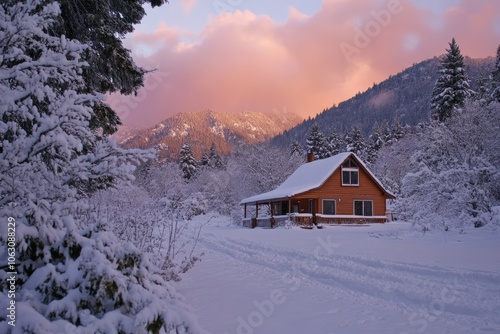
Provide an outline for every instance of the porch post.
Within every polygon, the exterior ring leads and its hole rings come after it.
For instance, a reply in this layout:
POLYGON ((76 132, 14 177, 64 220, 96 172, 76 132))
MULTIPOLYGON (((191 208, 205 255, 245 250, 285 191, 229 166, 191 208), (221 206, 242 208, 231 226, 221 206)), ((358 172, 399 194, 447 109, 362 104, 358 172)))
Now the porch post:
POLYGON ((273 202, 269 202, 270 210, 271 214, 270 223, 271 228, 273 228, 274 215, 273 208, 273 202))
POLYGON ((245 202, 244 207, 244 217, 246 220, 247 216, 247 205, 245 202))

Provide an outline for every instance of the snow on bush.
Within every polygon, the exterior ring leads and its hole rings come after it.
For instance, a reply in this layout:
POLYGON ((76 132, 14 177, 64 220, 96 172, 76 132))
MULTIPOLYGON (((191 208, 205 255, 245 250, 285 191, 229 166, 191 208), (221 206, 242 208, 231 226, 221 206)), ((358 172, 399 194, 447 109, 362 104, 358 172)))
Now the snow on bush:
MULTIPOLYGON (((470 226, 481 227, 493 220, 492 208, 499 200, 494 190, 500 177, 498 162, 497 136, 500 117, 498 106, 493 104, 486 108, 482 107, 476 102, 469 102, 461 113, 442 123, 434 122, 414 136, 408 137, 421 142, 409 159, 408 174, 402 178, 401 191, 395 207, 401 218, 412 222, 425 230, 434 228, 447 229, 454 227, 470 226)), ((405 145, 404 141, 399 145, 405 145)))
MULTIPOLYGON (((76 232, 76 227, 70 218, 64 218, 67 232, 62 234, 48 247, 39 241, 38 246, 50 253, 50 263, 40 265, 33 261, 32 266, 25 269, 34 271, 22 285, 16 303, 19 316, 12 333, 53 333, 57 332, 96 333, 159 333, 161 329, 167 333, 174 329, 190 333, 201 331, 192 315, 191 310, 163 277, 163 273, 152 264, 147 256, 130 243, 124 244, 117 239, 104 223, 100 223, 84 231, 76 232)), ((34 244, 20 245, 20 254, 26 253, 34 244)), ((0 305, 5 309, 10 301, 2 294, 0 305)), ((6 334, 10 328, 7 324, 3 322, 1 331, 6 334)), ((28 261, 21 261, 24 267, 28 261)))
MULTIPOLYGON (((131 184, 119 184, 116 188, 98 192, 91 199, 91 211, 95 211, 97 217, 101 217, 111 222, 110 228, 122 241, 131 242, 143 252, 151 254, 151 261, 164 270, 164 277, 168 280, 180 281, 182 275, 200 259, 200 255, 195 248, 202 225, 192 223, 191 219, 195 216, 206 213, 208 209, 207 201, 201 192, 193 190, 191 182, 186 183, 183 179, 180 170, 173 164, 166 164, 162 166, 145 165, 139 168, 137 179, 131 184)), ((87 225, 91 225, 94 218, 92 214, 88 214, 84 219, 87 225)))
MULTIPOLYGON (((15 230, 16 254, 15 299, 8 296, 10 275, 4 266, 0 271, 0 308, 4 309, 15 300, 17 315, 15 326, 8 325, 4 311, 0 315, 0 333, 132 333, 161 332, 196 333, 201 332, 188 307, 145 255, 132 245, 119 241, 109 230, 104 220, 82 231, 74 219, 89 210, 88 195, 100 189, 105 189, 120 180, 124 181, 132 179, 133 164, 147 156, 137 151, 122 150, 102 136, 102 129, 91 130, 89 124, 93 116, 93 104, 99 102, 99 97, 86 91, 81 74, 86 65, 79 57, 88 47, 62 36, 50 36, 51 25, 60 19, 59 4, 45 1, 32 0, 28 1, 4 1, 0 6, 0 143, 0 217, 10 217, 16 221, 15 230)), ((0 225, 0 258, 6 259, 7 223, 0 225)))

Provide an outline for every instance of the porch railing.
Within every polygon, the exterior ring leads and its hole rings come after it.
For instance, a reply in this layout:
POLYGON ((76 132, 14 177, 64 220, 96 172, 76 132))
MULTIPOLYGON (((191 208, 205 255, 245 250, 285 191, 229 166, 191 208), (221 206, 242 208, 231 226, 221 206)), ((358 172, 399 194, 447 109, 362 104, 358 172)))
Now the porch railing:
POLYGON ((304 225, 308 226, 313 224, 313 215, 310 213, 291 213, 290 216, 290 221, 294 224, 302 226, 304 225))
POLYGON ((356 224, 379 223, 383 223, 388 220, 388 216, 367 216, 345 215, 333 215, 317 214, 316 219, 317 223, 324 224, 356 224))
POLYGON ((305 225, 312 224, 312 214, 288 214, 290 215, 267 216, 263 216, 248 218, 243 218, 243 226, 251 228, 259 227, 264 228, 274 228, 279 226, 283 226, 290 222, 294 224, 301 225, 305 225))

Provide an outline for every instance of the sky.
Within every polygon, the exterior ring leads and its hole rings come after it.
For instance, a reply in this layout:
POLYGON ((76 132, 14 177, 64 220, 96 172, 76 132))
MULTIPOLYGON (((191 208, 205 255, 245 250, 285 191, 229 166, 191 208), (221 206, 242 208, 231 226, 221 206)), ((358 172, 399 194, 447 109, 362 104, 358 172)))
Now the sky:
POLYGON ((167 4, 153 9, 147 7, 147 15, 131 34, 125 37, 124 44, 130 49, 137 64, 151 71, 146 77, 145 85, 136 96, 111 95, 107 98, 126 126, 146 128, 180 112, 194 112, 208 109, 229 112, 249 111, 272 112, 293 112, 304 118, 313 117, 324 109, 340 103, 414 64, 445 53, 451 39, 455 38, 463 54, 475 58, 493 57, 500 42, 500 0, 288 0, 172 0, 167 4))

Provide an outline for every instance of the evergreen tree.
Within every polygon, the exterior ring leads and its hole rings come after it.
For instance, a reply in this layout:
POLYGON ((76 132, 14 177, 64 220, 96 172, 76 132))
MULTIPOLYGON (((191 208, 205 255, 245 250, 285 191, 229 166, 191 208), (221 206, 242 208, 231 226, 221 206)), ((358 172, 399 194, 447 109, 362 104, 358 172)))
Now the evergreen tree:
POLYGON ((382 140, 384 145, 389 145, 393 143, 393 132, 387 120, 385 120, 382 124, 380 129, 381 137, 382 135, 382 140))
POLYGON ((221 157, 217 152, 216 146, 215 143, 212 143, 210 149, 208 159, 209 157, 209 166, 215 169, 219 169, 220 170, 224 168, 224 163, 221 157))
POLYGON ((354 153, 363 159, 366 158, 366 151, 367 147, 363 134, 362 134, 360 129, 356 126, 354 126, 350 134, 347 134, 346 139, 346 149, 348 152, 352 152, 354 153))
POLYGON ((205 151, 202 155, 199 165, 202 167, 209 167, 210 163, 209 153, 205 151))
POLYGON ((318 124, 314 124, 311 129, 306 139, 307 151, 314 154, 315 159, 322 159, 328 156, 328 154, 325 143, 325 139, 323 134, 320 129, 318 124))
POLYGON ((180 151, 180 161, 179 165, 181 170, 183 174, 184 179, 189 180, 196 174, 197 168, 197 163, 193 155, 192 150, 189 144, 185 143, 182 147, 180 151))
POLYGON ((378 152, 383 146, 383 141, 382 136, 379 131, 380 131, 380 127, 376 124, 373 129, 373 131, 372 135, 370 135, 369 139, 369 143, 367 147, 367 162, 370 163, 374 163, 377 157, 378 152))
POLYGON ((497 49, 495 67, 492 74, 492 92, 491 96, 493 100, 499 102, 500 104, 500 44, 497 49))
POLYGON ((392 132, 392 141, 395 142, 400 140, 404 137, 406 133, 406 129, 405 128, 398 119, 396 119, 393 124, 391 132, 392 132))
MULTIPOLYGON (((106 1, 94 0, 79 1, 67 0, 59 0, 61 11, 58 24, 53 26, 50 33, 56 36, 64 35, 69 39, 77 40, 84 44, 89 46, 81 56, 89 65, 82 72, 87 92, 96 92, 106 94, 116 92, 128 95, 136 92, 144 83, 144 76, 147 71, 134 63, 129 50, 125 48, 122 41, 125 35, 132 32, 135 25, 139 23, 146 13, 143 6, 147 2, 153 7, 159 6, 168 1, 162 0, 110 0, 106 1)), ((94 113, 89 125, 93 128, 102 128, 104 135, 113 134, 121 123, 118 116, 104 101, 98 101, 93 105, 94 113)))
POLYGON ((433 118, 441 122, 451 117, 456 109, 462 108, 466 100, 471 94, 469 87, 469 81, 466 75, 464 65, 464 59, 457 44, 456 44, 454 37, 449 44, 450 47, 441 62, 440 76, 435 84, 431 101, 431 107, 434 111, 433 118))
POLYGON ((297 142, 296 140, 292 142, 290 150, 291 152, 291 156, 295 156, 299 157, 303 155, 303 150, 301 146, 298 141, 297 142))
POLYGON ((482 76, 478 79, 477 86, 478 87, 473 97, 474 99, 480 101, 483 105, 487 104, 492 101, 493 96, 491 87, 493 82, 491 79, 486 77, 482 76))
POLYGON ((343 140, 339 133, 334 130, 333 129, 327 139, 327 144, 328 154, 329 156, 333 156, 344 151, 345 147, 344 141, 343 140))
POLYGON ((78 227, 81 222, 75 219, 87 210, 89 194, 112 185, 117 180, 131 180, 132 163, 138 164, 140 159, 146 157, 119 148, 102 136, 102 132, 89 126, 96 110, 91 107, 101 102, 96 95, 90 92, 81 74, 87 67, 81 56, 86 53, 88 47, 63 35, 54 36, 55 23, 60 22, 60 9, 58 3, 39 0, 3 1, 0 5, 0 143, 0 216, 9 218, 9 223, 16 227, 16 234, 7 238, 7 233, 0 233, 0 258, 6 258, 7 245, 15 241, 16 263, 7 268, 0 268, 0 307, 5 310, 14 299, 7 298, 9 272, 17 271, 15 304, 18 311, 14 328, 8 325, 4 314, 0 316, 0 333, 94 333, 117 332, 123 333, 152 332, 196 332, 200 329, 187 315, 190 311, 144 254, 131 244, 122 244, 108 231, 106 222, 95 219, 93 226, 83 229, 78 227))

